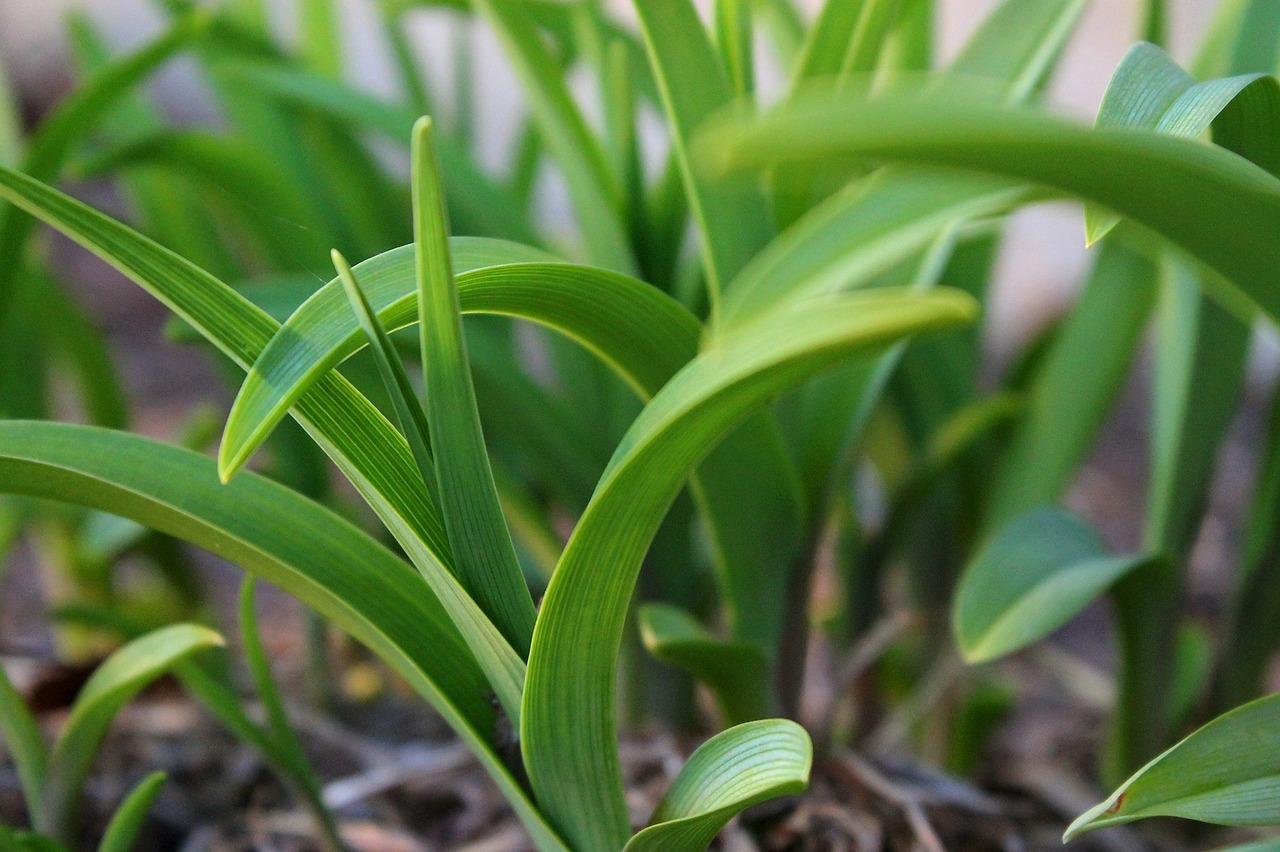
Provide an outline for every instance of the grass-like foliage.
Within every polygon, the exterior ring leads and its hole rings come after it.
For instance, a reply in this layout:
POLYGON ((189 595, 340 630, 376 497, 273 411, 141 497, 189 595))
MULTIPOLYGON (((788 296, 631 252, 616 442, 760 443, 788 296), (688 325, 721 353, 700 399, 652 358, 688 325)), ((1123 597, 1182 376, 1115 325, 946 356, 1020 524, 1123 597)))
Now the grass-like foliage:
MULTIPOLYGON (((1280 584, 1270 569, 1279 539, 1280 443, 1269 441, 1248 526, 1235 610, 1215 655, 1188 625, 1181 604, 1191 547, 1245 367, 1254 321, 1280 322, 1280 88, 1275 81, 1280 11, 1268 0, 1226 3, 1191 75, 1162 51, 1164 4, 1147 3, 1143 36, 1117 70, 1093 128, 1055 116, 1037 104, 1086 0, 1004 0, 946 66, 934 62, 931 0, 831 0, 808 22, 785 0, 717 0, 709 26, 690 0, 634 0, 638 32, 614 21, 596 1, 383 2, 379 8, 404 97, 385 102, 345 84, 341 32, 330 0, 302 4, 296 46, 273 39, 262 0, 198 9, 173 0, 170 30, 132 55, 113 59, 85 21, 72 24, 84 83, 27 139, 0 105, 0 493, 0 543, 47 518, 42 498, 81 507, 59 523, 72 573, 94 555, 100 581, 68 613, 128 637, 151 625, 109 594, 112 560, 143 548, 177 590, 188 568, 174 538, 208 549, 286 591, 379 656, 454 728, 543 850, 699 850, 752 804, 805 790, 816 755, 799 717, 807 647, 816 629, 870 690, 883 682, 937 684, 956 651, 976 666, 1035 644, 1103 595, 1114 602, 1121 667, 1104 780, 1130 779, 1071 832, 1162 814, 1246 825, 1278 821, 1272 699, 1246 704, 1168 749, 1188 728, 1257 695, 1280 634, 1280 584), (36 220, 83 246, 169 307, 177 339, 202 341, 243 372, 215 457, 127 433, 127 402, 105 361, 105 345, 43 261, 36 220), (989 387, 977 326, 1005 216, 1023 205, 1062 197, 1081 200, 1096 262, 1076 307, 989 387), (1156 321, 1150 490, 1141 549, 1113 555, 1084 520, 1057 505, 1095 442, 1150 320, 1156 321), (476 159, 469 69, 459 66, 452 111, 419 67, 404 25, 423 6, 443 6, 494 30, 529 107, 508 172, 494 176, 476 159), (648 822, 632 824, 617 747, 619 718, 654 717, 679 728, 700 722, 693 683, 709 692, 720 729, 693 753, 648 822), (193 54, 225 119, 219 130, 169 127, 136 86, 171 55, 193 54), (66 173, 114 176, 133 218, 126 226, 52 187, 66 173), (552 230, 537 213, 539 179, 561 180, 577 227, 552 230), (920 629, 880 662, 860 657, 904 609, 920 629), (753 57, 765 39, 786 72, 780 96, 764 102, 753 57), (330 462, 383 525, 376 534, 347 521, 330 462), (85 425, 51 422, 62 375, 71 377, 85 425), (115 547, 88 549, 107 514, 130 522, 115 547), (830 580, 832 617, 819 620, 810 594, 819 570, 830 580), (658 113, 669 146, 650 157, 640 127, 658 113), (584 105, 568 82, 578 72, 594 83, 598 103, 584 105), (408 180, 376 139, 407 150, 408 180), (861 498, 871 468, 882 491, 878 509, 861 498)), ((174 627, 123 646, 96 677, 111 678, 143 647, 164 646, 113 689, 91 681, 72 716, 47 768, 33 719, 0 680, 0 728, 15 755, 35 829, 67 843, 79 787, 106 721, 145 676, 173 665, 185 686, 268 762, 311 813, 326 849, 343 845, 275 686, 256 624, 251 577, 240 600, 244 647, 266 722, 250 719, 223 675, 185 660, 202 628, 174 627)), ((951 676, 934 728, 961 727, 999 674, 986 666, 951 676)), ((864 743, 838 710, 866 690, 843 682, 816 741, 834 750, 864 743)), ((158 788, 149 780, 122 807, 104 848, 125 848, 158 788)), ((891 705, 871 744, 905 727, 891 705)))

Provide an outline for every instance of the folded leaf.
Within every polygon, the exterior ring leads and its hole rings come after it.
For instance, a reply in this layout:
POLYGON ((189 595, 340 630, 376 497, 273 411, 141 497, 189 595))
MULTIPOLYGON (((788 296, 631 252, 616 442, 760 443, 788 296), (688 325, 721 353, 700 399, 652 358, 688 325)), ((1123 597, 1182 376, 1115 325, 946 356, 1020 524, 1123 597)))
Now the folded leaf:
POLYGON ((652 824, 631 838, 624 852, 702 852, 732 817, 749 807, 772 798, 801 792, 807 788, 812 759, 812 747, 807 733, 799 725, 786 720, 772 719, 745 723, 719 733, 697 749, 682 768, 653 815, 652 824))

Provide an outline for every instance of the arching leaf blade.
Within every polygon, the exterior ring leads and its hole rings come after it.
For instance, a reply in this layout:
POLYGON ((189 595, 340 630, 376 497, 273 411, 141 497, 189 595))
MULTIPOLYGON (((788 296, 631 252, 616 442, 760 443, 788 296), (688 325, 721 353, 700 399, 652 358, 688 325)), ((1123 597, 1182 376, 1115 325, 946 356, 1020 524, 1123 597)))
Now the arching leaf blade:
POLYGON ((773 798, 802 792, 807 788, 812 760, 812 746, 805 730, 789 720, 773 719, 740 724, 714 736, 693 753, 654 812, 652 824, 632 837, 623 852, 702 852, 731 818, 748 807, 773 798))
POLYGON ((693 467, 723 436, 771 398, 824 368, 856 354, 871 354, 911 334, 958 325, 971 319, 975 308, 970 298, 946 290, 919 296, 888 290, 847 296, 836 302, 802 306, 764 318, 757 326, 692 361, 657 394, 630 428, 568 543, 543 602, 531 652, 522 719, 522 750, 533 788, 548 817, 578 845, 588 849, 622 846, 628 832, 616 751, 614 710, 616 665, 626 614, 642 558, 662 519, 693 467))

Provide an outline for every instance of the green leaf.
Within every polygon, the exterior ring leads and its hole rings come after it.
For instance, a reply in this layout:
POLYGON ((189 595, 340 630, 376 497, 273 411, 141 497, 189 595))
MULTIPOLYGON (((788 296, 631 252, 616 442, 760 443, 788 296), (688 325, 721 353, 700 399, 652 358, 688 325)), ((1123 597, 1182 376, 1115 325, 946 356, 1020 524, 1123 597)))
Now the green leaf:
POLYGON ((954 625, 957 642, 964 657, 972 663, 994 659, 1029 645, 1063 625, 1121 578, 1149 560, 1144 556, 1109 556, 1094 531, 1079 517, 1059 507, 1042 507, 1020 515, 999 531, 971 562, 960 581, 954 605, 954 625))
POLYGON ((1223 281, 1205 281, 1212 294, 1239 316, 1250 316, 1255 305, 1274 319, 1280 319, 1280 291, 1273 286, 1272 271, 1280 260, 1280 180, 1231 152, 1190 140, 1119 130, 1090 130, 1063 119, 1028 110, 958 102, 958 98, 886 97, 875 101, 827 96, 788 107, 749 124, 740 122, 706 135, 701 142, 702 161, 715 172, 840 155, 887 159, 992 172, 1039 183, 1058 191, 1100 203, 1151 229, 1222 275, 1223 281), (1197 199, 1193 207, 1164 203, 1169 196, 1197 199))
POLYGON ((1025 409, 1008 440, 992 487, 988 525, 995 528, 1028 509, 1058 500, 1089 452, 1129 370, 1156 300, 1159 265, 1140 251, 1113 240, 1103 243, 1082 294, 1053 340, 1027 391, 1025 409))
POLYGON ((226 485, 219 484, 214 463, 202 455, 130 435, 82 426, 11 421, 0 423, 0 491, 66 501, 123 515, 216 553, 291 594, 380 655, 440 713, 479 758, 512 803, 542 849, 563 849, 494 751, 490 740, 495 711, 487 699, 490 688, 459 630, 421 577, 384 547, 327 509, 266 478, 247 472, 226 485))
POLYGON ((1001 93, 1006 103, 1023 102, 1044 84, 1090 0, 1045 0, 1029 3, 1018 0, 1004 0, 969 39, 949 67, 949 72, 939 85, 944 92, 952 88, 960 90, 970 85, 973 77, 1000 81, 1001 93))
POLYGON ((702 353, 661 389, 628 431, 568 543, 543 600, 530 658, 521 728, 524 759, 536 796, 549 818, 580 847, 592 849, 622 846, 628 833, 615 740, 616 663, 628 607, 643 556, 662 519, 694 465, 729 431, 783 390, 850 356, 875 352, 911 334, 959 325, 972 317, 974 306, 970 298, 947 290, 918 296, 884 289, 818 305, 806 304, 765 317, 748 331, 702 353))
POLYGON ((772 690, 767 659, 759 646, 750 643, 718 640, 682 609, 665 604, 651 603, 641 607, 637 614, 641 637, 647 650, 656 658, 689 671, 712 691, 725 724, 732 725, 763 718, 769 713, 769 698, 772 690))
MULTIPOLYGON (((415 256, 422 358, 426 396, 426 416, 437 459, 435 467, 440 504, 455 560, 455 570, 464 586, 521 656, 526 657, 535 619, 534 604, 525 583, 502 512, 484 442, 463 334, 458 293, 452 273, 445 202, 434 149, 432 121, 425 117, 415 126, 412 144, 415 256)), ((507 709, 514 723, 516 706, 507 709)))
MULTIPOLYGON (((541 323, 575 339, 615 367, 645 397, 650 396, 696 352, 698 321, 671 299, 638 281, 606 270, 563 263, 545 252, 512 243, 474 238, 454 238, 450 244, 461 312, 506 314, 541 323)), ((312 384, 364 344, 365 340, 341 290, 339 279, 321 288, 297 310, 258 358, 234 402, 220 452, 220 466, 229 472, 239 467, 312 384)), ((392 333, 418 320, 413 246, 394 249, 353 267, 363 291, 384 327, 392 333)))
POLYGON ((0 732, 15 766, 29 818, 33 823, 38 819, 47 773, 48 747, 38 724, 4 670, 0 666, 0 732))
MULTIPOLYGON (((337 120, 349 123, 353 128, 374 132, 397 144, 404 144, 419 114, 411 109, 383 102, 338 80, 323 78, 283 65, 234 60, 225 67, 225 76, 229 81, 293 105, 309 108, 337 120)), ((536 233, 523 214, 524 207, 501 185, 485 174, 468 151, 445 136, 437 142, 452 213, 466 232, 537 243, 536 233)))
POLYGON ((745 723, 721 732, 699 747, 691 756, 654 812, 651 825, 631 838, 625 848, 626 852, 697 852, 704 850, 733 816, 751 806, 776 797, 798 793, 807 789, 812 760, 812 747, 807 733, 798 725, 787 720, 773 719, 745 723))
MULTIPOLYGON (((448 543, 430 495, 416 471, 412 455, 402 436, 343 377, 324 374, 296 403, 298 419, 373 508, 444 605, 503 702, 515 704, 524 676, 524 664, 448 571, 448 543)), ((125 227, 50 188, 17 173, 0 169, 0 196, 41 217, 82 244, 154 294, 246 370, 266 346, 278 324, 217 279, 125 227)), ((342 307, 342 313, 353 326, 354 318, 336 286, 332 294, 342 307)), ((526 821, 534 833, 544 831, 526 821)))
MULTIPOLYGON (((648 400, 697 352, 699 324, 689 312, 653 287, 614 272, 562 263, 539 250, 493 240, 455 238, 450 243, 461 311, 511 315, 546 325, 586 347, 627 381, 642 399, 648 400)), ((795 480, 776 429, 762 414, 733 435, 705 460, 694 487, 710 520, 715 551, 724 567, 722 575, 734 634, 772 650, 780 625, 777 596, 787 577, 775 566, 789 563, 801 513, 795 480), (759 492, 743 487, 744 477, 759 485, 759 492)), ((310 386, 366 342, 336 280, 318 290, 287 322, 253 367, 233 405, 220 453, 221 470, 228 471, 242 463, 310 386)), ((389 332, 405 327, 418 319, 412 247, 390 251, 353 267, 371 307, 389 332)))
MULTIPOLYGON (((1274 78, 1260 74, 1247 74, 1199 83, 1176 64, 1164 51, 1154 45, 1141 43, 1132 47, 1116 70, 1098 112, 1096 126, 1100 129, 1147 129, 1174 136, 1197 138, 1213 124, 1218 141, 1275 174, 1280 166, 1280 141, 1255 129, 1280 125, 1280 87, 1274 78)), ((1086 206, 1086 239, 1091 245, 1113 228, 1120 218, 1094 205, 1086 206)))
POLYGON ((341 48, 341 29, 338 4, 333 0, 302 0, 297 6, 300 54, 312 70, 326 77, 339 77, 343 71, 343 56, 341 48))
POLYGON ((599 142, 591 133, 567 86, 563 69, 549 50, 524 4, 515 0, 476 0, 476 6, 494 28, 521 80, 532 113, 548 151, 563 172, 591 260, 595 263, 620 272, 634 273, 636 264, 621 216, 621 193, 599 142))
POLYGON ((65 842, 72 842, 76 836, 83 785, 102 739, 115 716, 138 692, 182 659, 200 650, 224 644, 220 635, 206 628, 195 625, 181 624, 154 631, 121 647, 97 668, 77 696, 62 732, 57 739, 49 756, 44 795, 41 802, 38 825, 41 831, 65 842))
POLYGON ((734 91, 692 3, 686 0, 636 0, 635 4, 672 133, 675 156, 680 165, 691 210, 702 237, 703 262, 714 326, 720 292, 772 235, 763 196, 749 183, 708 181, 703 174, 693 169, 689 156, 689 143, 707 118, 733 102, 734 91))
POLYGON ((313 819, 323 846, 329 852, 341 852, 343 847, 332 812, 324 805, 320 785, 300 741, 289 720, 281 693, 272 672, 267 650, 262 640, 255 611, 255 577, 247 574, 240 588, 239 613, 242 645, 256 692, 266 714, 266 729, 273 744, 271 754, 283 759, 287 772, 285 779, 293 785, 313 819))
POLYGON ((149 812, 166 780, 165 772, 154 772, 148 776, 133 789, 117 809, 108 824, 98 848, 98 852, 130 852, 136 848, 137 836, 143 827, 149 812))
POLYGON ((1076 818, 1063 837, 1068 840, 1084 832, 1155 816, 1169 816, 1227 825, 1280 825, 1280 798, 1274 794, 1280 782, 1280 751, 1273 746, 1280 737, 1280 695, 1271 695, 1237 708, 1202 727, 1139 770, 1103 802, 1076 818))
MULTIPOLYGON (((210 24, 208 11, 196 11, 178 19, 165 33, 136 51, 98 70, 80 84, 73 95, 61 103, 30 138, 21 165, 22 170, 38 180, 50 180, 56 176, 69 152, 89 128, 138 82, 144 79, 172 56, 206 35, 210 24)), ((0 208, 0 320, 7 316, 14 277, 21 267, 20 255, 33 228, 30 220, 11 207, 0 208)))
POLYGON ((391 339, 365 296, 350 267, 340 253, 333 250, 332 259, 353 311, 366 338, 389 396, 393 403, 401 431, 405 435, 424 482, 439 503, 434 461, 430 451, 430 435, 426 415, 391 339))

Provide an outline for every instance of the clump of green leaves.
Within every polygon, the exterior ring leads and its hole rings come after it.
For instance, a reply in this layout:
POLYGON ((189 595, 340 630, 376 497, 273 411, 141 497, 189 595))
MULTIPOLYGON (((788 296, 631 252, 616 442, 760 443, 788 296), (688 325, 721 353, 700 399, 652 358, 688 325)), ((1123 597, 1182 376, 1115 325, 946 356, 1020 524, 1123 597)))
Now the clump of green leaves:
MULTIPOLYGON (((267 30, 264 4, 250 0, 186 25, 206 34, 190 42, 228 119, 225 133, 166 128, 139 98, 122 102, 81 171, 121 174, 150 239, 44 186, 58 171, 42 160, 0 170, 11 252, 26 240, 30 212, 91 250, 167 304, 192 331, 245 371, 216 460, 114 431, 27 421, 0 423, 0 490, 105 509, 213 550, 290 592, 381 656, 454 726, 543 849, 702 849, 737 811, 805 786, 813 756, 796 715, 817 565, 834 551, 841 595, 826 638, 849 655, 893 605, 918 611, 914 666, 937 671, 953 640, 973 663, 997 658, 1041 638, 1108 591, 1119 613, 1123 666, 1109 770, 1117 780, 1161 751, 1198 709, 1210 671, 1203 643, 1179 640, 1181 579, 1256 315, 1280 316, 1271 276, 1276 261, 1275 81, 1275 13, 1266 2, 1228 3, 1199 63, 1200 84, 1150 44, 1136 48, 1120 67, 1093 130, 1032 109, 1086 2, 1006 0, 945 68, 933 61, 933 4, 927 0, 829 0, 809 23, 784 0, 717 2, 709 28, 688 0, 635 0, 639 35, 611 20, 599 4, 474 0, 469 12, 497 33, 531 108, 508 174, 493 178, 475 162, 465 68, 454 121, 421 120, 441 94, 420 74, 403 26, 424 2, 383 3, 383 20, 405 88, 401 104, 379 101, 341 83, 342 48, 331 2, 305 3, 297 49, 282 48, 267 30), (1020 205, 1063 196, 1083 198, 1098 259, 1080 302, 1055 333, 988 394, 972 317, 987 293, 1002 218, 1020 205), (632 603, 645 649, 706 685, 727 728, 692 755, 647 827, 634 834, 625 806, 616 744, 618 676, 632 603), (1159 318, 1151 503, 1141 552, 1113 556, 1082 520, 1055 505, 1091 447, 1152 314, 1159 318), (380 518, 403 558, 320 504, 332 500, 320 449, 380 518), (536 175, 549 164, 564 182, 578 228, 570 238, 547 233, 530 213, 536 175), (752 59, 758 29, 789 69, 779 103, 763 104, 752 59), (411 144, 409 184, 362 145, 367 133, 411 144), (863 459, 881 474, 886 509, 879 521, 850 486, 863 459), (641 155, 640 116, 660 113, 672 144, 656 164, 641 155), (241 469, 270 437, 283 485, 241 469), (566 81, 577 70, 597 83, 598 111, 583 106, 566 81), (884 594, 899 566, 908 578, 906 603, 884 594), (494 732, 519 731, 520 767, 494 732), (521 347, 533 338, 547 365, 531 371, 521 347), (318 287, 313 271, 331 260, 338 276, 318 287)), ((1239 711, 1150 764, 1094 822, 1162 813, 1245 822, 1200 800, 1269 787, 1268 767, 1251 762, 1248 779, 1225 774, 1237 733, 1267 714, 1239 711), (1160 778, 1198 776, 1196 807, 1163 806, 1160 778)), ((1218 710, 1253 696, 1277 639, 1265 562, 1274 547, 1272 451, 1251 528, 1238 614, 1211 703, 1218 710)), ((327 819, 261 662, 250 655, 268 726, 247 724, 226 692, 206 703, 264 754, 327 819)), ((689 685, 651 671, 626 690, 633 703, 687 722, 694 706, 689 685)), ((1163 3, 1151 2, 1144 35, 1162 38, 1163 3)), ((114 99, 133 78, 98 85, 114 99)))
MULTIPOLYGON (((0 825, 0 839, 9 848, 24 850, 63 850, 78 844, 84 781, 112 719, 140 690, 194 653, 223 644, 220 635, 196 625, 177 625, 154 631, 121 647, 97 668, 77 696, 59 736, 50 750, 38 725, 7 676, 0 669, 0 727, 14 761, 34 832, 16 832, 0 825)), ((126 798, 113 817, 98 848, 102 852, 123 852, 133 848, 134 840, 164 781, 164 773, 154 773, 141 782, 126 798)))

